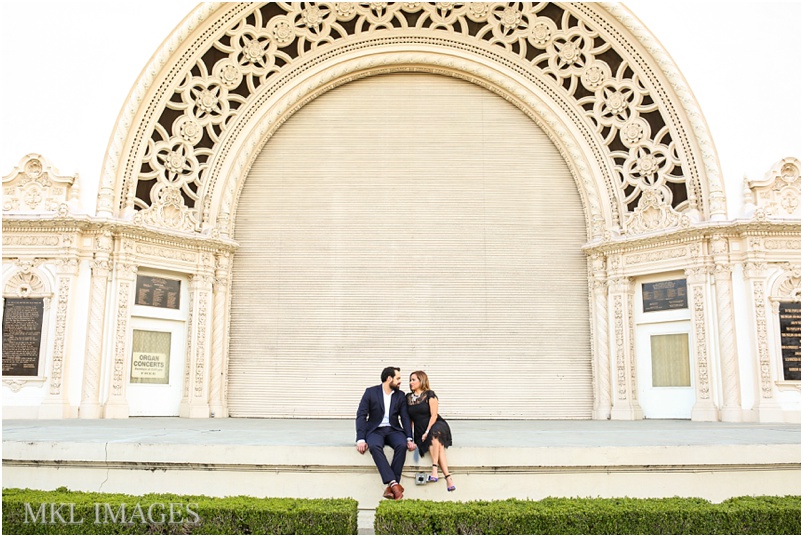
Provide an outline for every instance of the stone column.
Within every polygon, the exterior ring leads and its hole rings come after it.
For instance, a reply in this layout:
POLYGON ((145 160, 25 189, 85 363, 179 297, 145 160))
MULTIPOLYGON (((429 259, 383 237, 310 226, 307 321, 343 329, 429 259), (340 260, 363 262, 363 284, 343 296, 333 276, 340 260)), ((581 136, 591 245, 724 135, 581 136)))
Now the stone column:
POLYGON ((754 408, 757 412, 759 422, 784 422, 783 412, 774 395, 771 360, 769 350, 769 343, 766 281, 768 272, 762 240, 757 237, 748 237, 748 249, 744 266, 744 274, 748 289, 751 317, 753 321, 753 348, 756 359, 756 383, 754 387, 755 399, 754 408))
POLYGON ((606 258, 600 255, 593 255, 591 261, 593 284, 593 346, 595 368, 594 389, 595 399, 593 413, 593 419, 605 420, 611 418, 611 377, 610 346, 608 316, 608 285, 605 268, 606 258))
POLYGON ((120 248, 121 252, 117 252, 113 279, 115 320, 113 353, 110 361, 112 365, 110 380, 109 393, 103 412, 105 418, 129 418, 129 408, 127 397, 128 372, 132 350, 132 343, 130 323, 138 268, 131 253, 133 249, 133 242, 128 239, 121 241, 120 248))
POLYGON ((79 418, 86 419, 96 419, 101 417, 100 392, 104 334, 104 323, 106 316, 106 305, 108 284, 111 271, 110 255, 113 241, 111 233, 106 232, 94 239, 95 253, 94 258, 90 263, 91 272, 90 289, 90 301, 87 322, 86 351, 83 375, 82 396, 79 411, 79 418))
MULTIPOLYGON (((58 261, 55 304, 56 314, 54 338, 49 369, 47 373, 48 392, 40 405, 38 415, 39 419, 58 419, 72 417, 69 402, 69 395, 65 389, 66 378, 65 373, 68 369, 69 355, 66 350, 68 346, 68 337, 71 332, 68 325, 71 310, 75 307, 70 298, 78 267, 77 257, 72 252, 58 261)), ((62 241, 69 251, 74 237, 63 237, 62 241)))
POLYGON ((721 420, 728 422, 739 422, 743 420, 743 415, 741 406, 740 379, 739 365, 737 349, 732 280, 732 270, 729 261, 729 247, 728 240, 720 236, 713 236, 711 243, 714 265, 714 278, 718 326, 720 361, 720 371, 722 382, 722 407, 720 413, 721 420))
POLYGON ((614 376, 613 385, 614 389, 611 420, 634 420, 643 419, 643 412, 638 402, 635 384, 635 369, 632 340, 634 336, 632 332, 633 300, 633 286, 630 278, 624 276, 621 272, 621 255, 613 255, 608 258, 608 310, 610 346, 614 364, 614 376))
POLYGON ((206 418, 210 417, 209 393, 210 359, 211 355, 210 348, 212 321, 212 311, 213 277, 211 271, 193 275, 190 284, 190 306, 187 335, 187 351, 184 381, 184 396, 181 403, 179 413, 181 417, 200 418, 206 418))
POLYGON ((230 280, 229 275, 230 254, 225 252, 217 255, 217 263, 213 291, 213 312, 210 384, 210 412, 212 417, 223 418, 228 416, 227 402, 225 389, 227 384, 228 346, 228 305, 230 280))
POLYGON ((711 370, 708 341, 707 322, 709 316, 706 305, 708 281, 708 266, 698 264, 685 270, 687 282, 688 298, 690 308, 692 333, 691 338, 693 373, 695 380, 695 403, 692 409, 691 417, 692 421, 719 421, 719 415, 713 399, 710 374, 711 370))

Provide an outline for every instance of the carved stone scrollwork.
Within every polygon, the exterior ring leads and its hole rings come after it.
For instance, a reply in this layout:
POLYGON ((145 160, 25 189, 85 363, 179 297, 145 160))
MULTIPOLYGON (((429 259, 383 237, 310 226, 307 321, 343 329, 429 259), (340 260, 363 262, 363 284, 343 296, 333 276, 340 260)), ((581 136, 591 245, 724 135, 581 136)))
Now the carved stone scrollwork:
POLYGON ((793 157, 788 157, 776 163, 761 181, 745 181, 745 189, 746 211, 758 220, 765 220, 769 218, 801 218, 801 164, 799 160, 793 157))
POLYGON ((49 161, 38 154, 29 154, 22 158, 18 166, 9 174, 2 179, 3 185, 3 214, 31 214, 54 213, 63 218, 71 213, 70 205, 77 204, 78 197, 77 174, 73 176, 61 176, 49 161))
POLYGON ((801 302, 801 265, 790 263, 784 263, 782 267, 784 271, 784 275, 779 281, 772 294, 774 300, 786 300, 794 302, 801 302))
MULTIPOLYGON (((326 59, 358 53, 351 43, 392 44, 394 39, 416 53, 423 46, 454 54, 442 68, 456 76, 470 76, 471 66, 456 64, 469 54, 500 65, 499 69, 527 77, 529 84, 549 86, 550 95, 578 112, 571 125, 593 134, 600 141, 596 154, 607 184, 597 185, 608 197, 613 225, 601 225, 599 208, 592 209, 589 236, 604 239, 637 204, 647 190, 661 187, 668 215, 705 213, 709 202, 717 215, 725 210, 717 171, 706 151, 701 165, 682 156, 704 134, 697 121, 690 127, 676 118, 695 116, 673 110, 685 104, 674 94, 686 90, 678 81, 668 88, 671 93, 655 91, 663 63, 655 63, 660 47, 646 39, 642 28, 621 8, 578 3, 560 4, 443 3, 291 4, 240 3, 222 10, 203 5, 194 12, 189 27, 182 27, 156 55, 140 81, 114 135, 113 146, 126 148, 107 157, 98 210, 109 211, 111 192, 123 192, 118 208, 124 216, 139 212, 138 221, 175 229, 207 232, 216 225, 225 235, 230 229, 228 214, 210 214, 211 208, 232 207, 206 198, 229 189, 213 187, 222 171, 217 167, 236 145, 250 147, 235 159, 244 174, 259 145, 236 141, 261 95, 284 85, 326 59), (168 88, 152 102, 169 103, 144 110, 142 93, 152 87, 168 88), (699 181, 708 179, 710 184, 704 200, 699 181), (148 189, 137 188, 138 181, 148 182, 148 189), (190 33, 205 36, 189 42, 190 33), (192 62, 182 49, 192 49, 192 62), (172 60, 171 70, 162 68, 172 60)), ((647 212, 638 224, 649 230, 659 223, 669 225, 666 214, 657 220, 647 212)), ((293 103, 273 123, 281 122, 296 109, 293 103)), ((513 90, 504 89, 505 99, 520 100, 513 90)), ((338 78, 352 79, 355 71, 338 72, 338 78)), ((398 72, 394 65, 374 73, 398 72)), ((487 83, 482 76, 474 76, 476 83, 487 83)), ((554 125, 556 133, 568 127, 554 125)), ((588 166, 579 159, 574 167, 588 166)))
POLYGON ((29 269, 21 270, 10 278, 4 287, 3 296, 8 297, 26 298, 43 297, 51 296, 39 275, 29 269))
POLYGON ((682 226, 687 228, 690 224, 689 217, 678 212, 664 200, 664 193, 662 189, 656 188, 645 189, 637 207, 625 220, 625 229, 628 234, 637 234, 682 226))

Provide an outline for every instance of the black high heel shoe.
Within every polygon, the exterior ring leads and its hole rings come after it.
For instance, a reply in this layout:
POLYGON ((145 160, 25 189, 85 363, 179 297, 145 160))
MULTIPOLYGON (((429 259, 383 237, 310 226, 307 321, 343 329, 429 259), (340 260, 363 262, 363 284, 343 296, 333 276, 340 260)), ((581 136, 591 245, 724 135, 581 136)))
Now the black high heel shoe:
MULTIPOLYGON (((448 492, 452 492, 456 490, 456 488, 454 485, 450 487, 450 486, 447 485, 447 490, 448 492)), ((451 474, 444 476, 444 479, 451 477, 451 474)))
MULTIPOLYGON (((439 480, 438 477, 434 477, 430 475, 428 476, 427 477, 427 482, 436 482, 439 480)), ((437 468, 438 466, 437 464, 433 464, 432 466, 437 468)))

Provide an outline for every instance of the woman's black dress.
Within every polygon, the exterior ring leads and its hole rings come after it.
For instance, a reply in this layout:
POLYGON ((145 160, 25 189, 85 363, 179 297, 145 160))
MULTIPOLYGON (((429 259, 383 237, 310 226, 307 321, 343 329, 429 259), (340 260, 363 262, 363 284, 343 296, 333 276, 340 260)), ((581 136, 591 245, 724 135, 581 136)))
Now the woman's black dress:
POLYGON ((430 398, 438 398, 433 391, 429 390, 424 392, 416 399, 411 392, 407 395, 408 407, 408 412, 414 426, 413 437, 415 442, 418 447, 420 455, 424 455, 428 452, 432 438, 438 438, 442 445, 446 448, 452 445, 452 441, 451 432, 448 423, 439 415, 429 431, 426 440, 422 440, 422 435, 426 431, 430 421, 431 415, 429 403, 430 398))

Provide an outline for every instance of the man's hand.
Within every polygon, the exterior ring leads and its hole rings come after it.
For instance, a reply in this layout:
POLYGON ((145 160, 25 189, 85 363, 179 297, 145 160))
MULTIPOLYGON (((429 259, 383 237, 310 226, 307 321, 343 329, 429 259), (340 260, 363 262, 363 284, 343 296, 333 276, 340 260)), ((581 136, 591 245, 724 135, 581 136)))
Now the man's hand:
POLYGON ((416 445, 413 441, 409 440, 408 439, 407 446, 408 451, 413 451, 416 449, 416 445))
POLYGON ((367 443, 365 441, 361 441, 357 443, 356 447, 357 451, 361 454, 364 454, 368 447, 367 443))

